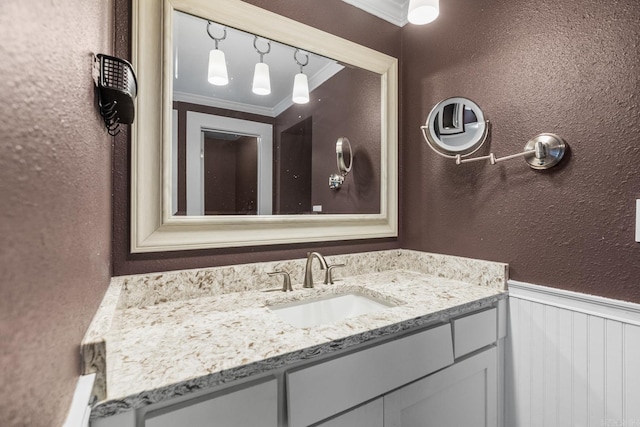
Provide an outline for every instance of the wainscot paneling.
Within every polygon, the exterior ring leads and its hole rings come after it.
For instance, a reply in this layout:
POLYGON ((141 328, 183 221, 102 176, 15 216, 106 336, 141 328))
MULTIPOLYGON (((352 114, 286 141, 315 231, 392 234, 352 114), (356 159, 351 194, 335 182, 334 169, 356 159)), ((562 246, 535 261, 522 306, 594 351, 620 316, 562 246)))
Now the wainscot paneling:
POLYGON ((518 282, 509 281, 509 330, 506 346, 506 425, 512 427, 542 426, 547 427, 587 426, 592 427, 640 427, 640 305, 518 282))

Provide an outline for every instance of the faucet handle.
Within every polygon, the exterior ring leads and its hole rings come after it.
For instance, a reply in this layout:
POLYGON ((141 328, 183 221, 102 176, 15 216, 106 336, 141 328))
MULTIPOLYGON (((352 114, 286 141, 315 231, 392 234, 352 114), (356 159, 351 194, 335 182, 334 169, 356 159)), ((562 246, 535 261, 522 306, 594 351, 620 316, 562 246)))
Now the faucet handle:
POLYGON ((283 276, 283 284, 282 291, 285 292, 289 291, 293 291, 292 287, 289 273, 285 271, 278 270, 276 271, 266 273, 270 276, 281 275, 283 276))
POLYGON ((334 268, 347 266, 343 263, 339 264, 336 264, 328 266, 325 272, 325 275, 324 284, 334 284, 334 281, 332 275, 332 271, 334 268))

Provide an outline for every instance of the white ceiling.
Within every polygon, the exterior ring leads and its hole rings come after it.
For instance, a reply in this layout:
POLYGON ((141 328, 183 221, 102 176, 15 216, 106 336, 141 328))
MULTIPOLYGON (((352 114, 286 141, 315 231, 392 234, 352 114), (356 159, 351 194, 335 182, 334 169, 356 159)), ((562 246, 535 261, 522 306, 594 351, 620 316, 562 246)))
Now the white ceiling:
POLYGON ((344 2, 359 8, 382 19, 401 27, 408 23, 406 16, 407 16, 408 6, 409 0, 341 0, 344 2))

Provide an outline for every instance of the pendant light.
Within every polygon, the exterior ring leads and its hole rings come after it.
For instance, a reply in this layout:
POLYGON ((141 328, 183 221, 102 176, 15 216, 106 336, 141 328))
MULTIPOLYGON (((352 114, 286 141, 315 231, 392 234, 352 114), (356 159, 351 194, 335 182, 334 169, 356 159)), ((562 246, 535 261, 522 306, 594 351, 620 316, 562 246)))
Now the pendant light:
POLYGON ((408 11, 408 21, 413 24, 420 25, 429 23, 435 20, 439 14, 439 0, 410 0, 408 11))
POLYGON ((307 77, 303 72, 303 67, 307 65, 309 61, 309 56, 306 52, 296 49, 294 53, 294 59, 300 67, 300 73, 296 74, 294 79, 294 83, 292 97, 292 102, 299 104, 305 104, 309 102, 309 94, 308 81, 307 77), (306 57, 306 61, 302 64, 298 59, 298 53, 300 53, 306 57))
POLYGON ((252 89, 253 93, 260 95, 267 95, 271 93, 270 77, 268 65, 264 61, 264 55, 268 54, 272 48, 269 40, 267 40, 267 47, 266 51, 262 51, 257 47, 258 36, 254 36, 254 43, 253 43, 255 50, 260 54, 260 61, 255 66, 252 89))
POLYGON ((218 49, 218 43, 226 38, 227 34, 226 28, 223 28, 223 36, 218 38, 211 34, 210 27, 212 22, 208 20, 207 31, 208 35, 215 41, 215 49, 211 50, 209 54, 208 73, 208 79, 209 83, 219 86, 227 85, 229 81, 228 76, 224 52, 218 49))

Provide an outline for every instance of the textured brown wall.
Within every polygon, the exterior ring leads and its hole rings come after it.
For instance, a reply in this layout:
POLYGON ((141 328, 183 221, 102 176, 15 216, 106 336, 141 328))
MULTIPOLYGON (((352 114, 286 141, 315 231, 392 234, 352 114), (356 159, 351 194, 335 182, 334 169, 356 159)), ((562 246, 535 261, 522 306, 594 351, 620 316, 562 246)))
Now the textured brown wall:
POLYGON ((324 213, 380 213, 380 137, 381 133, 380 120, 380 76, 361 70, 346 68, 311 94, 324 100, 333 95, 333 108, 327 109, 320 114, 314 114, 314 140, 321 144, 314 144, 313 159, 323 159, 323 162, 314 162, 312 198, 313 204, 322 204, 324 213), (328 178, 331 173, 338 173, 335 148, 337 139, 344 136, 348 138, 354 152, 358 152, 351 172, 345 179, 344 185, 338 190, 329 189, 328 178), (328 82, 332 84, 325 88, 328 82))
MULTIPOLYGON (((340 213, 352 213, 371 214, 380 212, 380 137, 381 133, 380 120, 380 76, 361 69, 345 68, 310 93, 310 103, 292 106, 276 118, 275 140, 277 145, 280 141, 280 133, 291 128, 304 119, 311 118, 312 136, 311 196, 310 203, 298 212, 312 212, 312 205, 321 205, 323 213, 331 214, 340 213), (347 136, 357 157, 352 173, 346 178, 343 186, 338 190, 330 190, 328 183, 329 175, 338 173, 336 158, 336 143, 339 137, 347 136)), ((282 169, 288 170, 293 177, 290 181, 297 181, 299 172, 288 165, 282 169)), ((283 188, 290 188, 288 183, 283 188)))
MULTIPOLYGON (((113 254, 112 258, 114 275, 118 275, 191 268, 302 257, 310 249, 320 249, 326 254, 398 248, 398 239, 381 239, 373 241, 337 242, 308 245, 283 245, 271 247, 257 247, 156 253, 152 254, 129 254, 129 167, 128 134, 122 133, 116 140, 114 156, 114 193, 113 254)), ((247 2, 255 5, 394 56, 400 57, 400 28, 377 18, 339 0, 252 0, 247 2)), ((116 31, 116 52, 126 58, 129 54, 129 28, 122 23, 129 20, 128 0, 114 0, 124 9, 118 15, 119 21, 116 31)))
POLYGON ((231 213, 236 211, 236 163, 237 151, 234 142, 228 141, 224 141, 204 136, 204 157, 203 161, 204 171, 204 198, 205 214, 226 213, 231 213))
MULTIPOLYGON (((306 117, 287 128, 277 125, 274 130, 273 167, 273 214, 307 214, 312 212, 312 179, 313 117, 306 117)), ((287 109, 280 117, 295 114, 297 107, 287 109)), ((295 115, 295 118, 301 118, 303 115, 295 115)), ((285 118, 285 123, 289 124, 285 118)))
POLYGON ((449 0, 441 2, 441 16, 432 24, 420 27, 406 26, 403 32, 403 162, 402 247, 507 262, 512 279, 631 301, 640 302, 640 243, 634 243, 634 199, 640 198, 640 150, 637 139, 640 129, 639 88, 640 3, 636 0, 605 2, 598 0, 449 0), (432 106, 443 98, 457 95, 469 97, 480 105, 493 123, 491 148, 498 156, 521 152, 526 141, 540 132, 559 133, 571 145, 571 153, 562 165, 545 172, 536 172, 519 159, 495 166, 483 163, 457 166, 451 161, 436 157, 422 141, 419 130, 432 106))
POLYGON ((44 1, 3 0, 0 4, 0 92, 2 99, 0 106, 0 234, 2 240, 0 247, 0 426, 59 426, 66 416, 80 371, 79 344, 110 281, 111 173, 111 143, 97 111, 91 74, 91 52, 111 53, 113 2, 100 0, 44 1))

